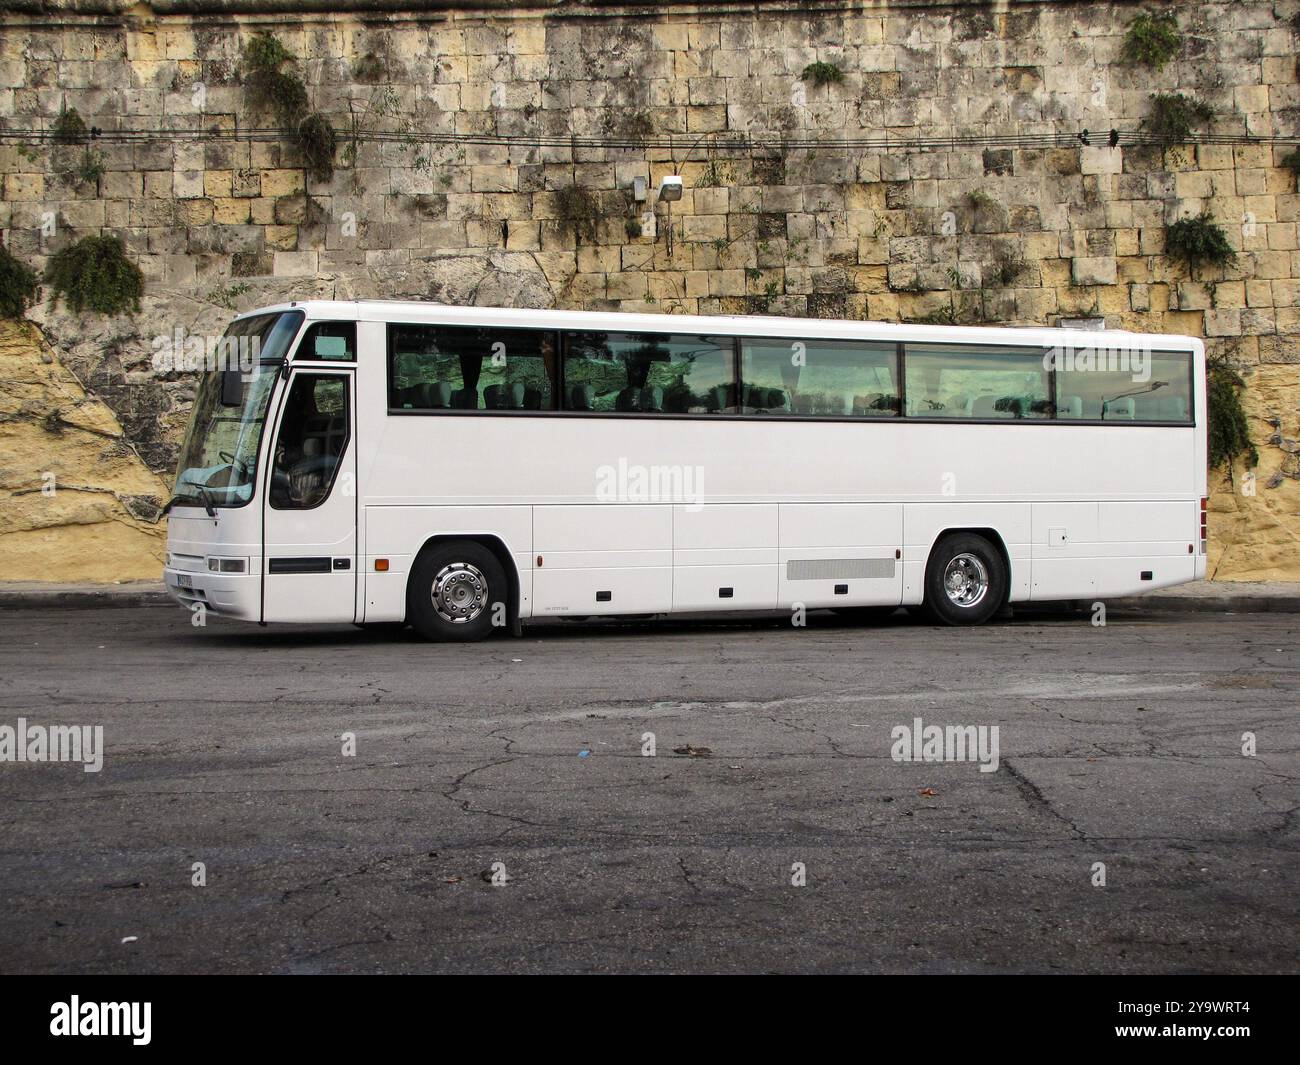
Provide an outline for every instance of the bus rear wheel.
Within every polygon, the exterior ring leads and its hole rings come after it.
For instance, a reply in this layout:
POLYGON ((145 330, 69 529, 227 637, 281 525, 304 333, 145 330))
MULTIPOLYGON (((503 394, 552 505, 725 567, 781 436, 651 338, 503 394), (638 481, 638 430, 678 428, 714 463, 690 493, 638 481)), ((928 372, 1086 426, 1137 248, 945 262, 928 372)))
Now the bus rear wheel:
POLYGON ((508 624, 508 584, 504 570, 497 558, 489 549, 474 541, 451 541, 422 551, 414 564, 408 586, 407 617, 414 629, 426 639, 438 641, 471 641, 485 638, 496 627, 508 624))
POLYGON ((924 600, 927 612, 932 619, 947 625, 983 624, 1000 609, 1007 595, 1008 585, 1007 567, 998 549, 983 537, 972 533, 952 533, 941 538, 932 551, 926 568, 924 600))

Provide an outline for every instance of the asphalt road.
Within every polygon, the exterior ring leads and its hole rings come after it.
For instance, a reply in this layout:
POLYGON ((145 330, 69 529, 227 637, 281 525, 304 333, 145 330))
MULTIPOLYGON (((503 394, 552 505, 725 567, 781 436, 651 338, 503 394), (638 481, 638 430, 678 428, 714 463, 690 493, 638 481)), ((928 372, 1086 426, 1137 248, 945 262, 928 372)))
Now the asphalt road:
POLYGON ((179 608, 8 611, 0 616, 0 723, 103 725, 105 758, 99 774, 66 764, 0 764, 0 969, 9 972, 667 971, 1112 972, 1299 972, 1300 615, 1115 615, 1100 629, 1085 615, 1024 616, 976 630, 935 629, 898 617, 870 627, 815 613, 804 630, 774 620, 542 625, 476 646, 427 645, 399 630, 260 628, 216 620, 196 630, 179 608), (892 760, 891 728, 923 724, 999 726, 999 768, 892 760), (1256 756, 1241 754, 1246 731, 1256 734, 1256 756), (641 754, 645 732, 655 733, 656 756, 641 754), (355 734, 355 755, 343 754, 342 733, 355 734), (794 886, 794 863, 804 863, 806 885, 794 886))

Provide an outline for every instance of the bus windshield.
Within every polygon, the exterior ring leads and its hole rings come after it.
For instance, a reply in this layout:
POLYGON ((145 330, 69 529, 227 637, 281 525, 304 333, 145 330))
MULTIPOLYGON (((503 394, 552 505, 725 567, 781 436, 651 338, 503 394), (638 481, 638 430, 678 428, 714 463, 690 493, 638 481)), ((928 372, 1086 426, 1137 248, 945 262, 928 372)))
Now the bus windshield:
POLYGON ((304 317, 300 311, 254 316, 233 322, 223 338, 240 342, 217 345, 222 352, 255 352, 255 361, 242 366, 240 400, 232 404, 223 394, 223 367, 206 369, 197 389, 190 425, 180 453, 173 503, 196 506, 237 507, 246 504, 253 496, 258 452, 269 401, 282 360, 304 317))

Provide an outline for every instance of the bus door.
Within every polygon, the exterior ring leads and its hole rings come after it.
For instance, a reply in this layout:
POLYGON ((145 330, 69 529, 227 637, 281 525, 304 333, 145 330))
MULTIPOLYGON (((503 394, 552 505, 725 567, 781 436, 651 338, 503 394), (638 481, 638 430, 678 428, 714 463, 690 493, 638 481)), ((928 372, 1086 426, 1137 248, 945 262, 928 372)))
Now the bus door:
POLYGON ((357 567, 357 527, 355 382, 353 370, 292 369, 275 424, 263 502, 263 555, 262 620, 266 622, 352 622, 355 618, 357 567))

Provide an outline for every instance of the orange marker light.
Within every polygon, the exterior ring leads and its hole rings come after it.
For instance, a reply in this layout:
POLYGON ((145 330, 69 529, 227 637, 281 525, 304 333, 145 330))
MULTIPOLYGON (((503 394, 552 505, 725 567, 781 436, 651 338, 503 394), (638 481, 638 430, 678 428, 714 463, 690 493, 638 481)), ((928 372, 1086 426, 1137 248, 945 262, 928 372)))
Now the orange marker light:
POLYGON ((387 572, 389 569, 389 559, 376 559, 374 565, 375 572, 387 572))

